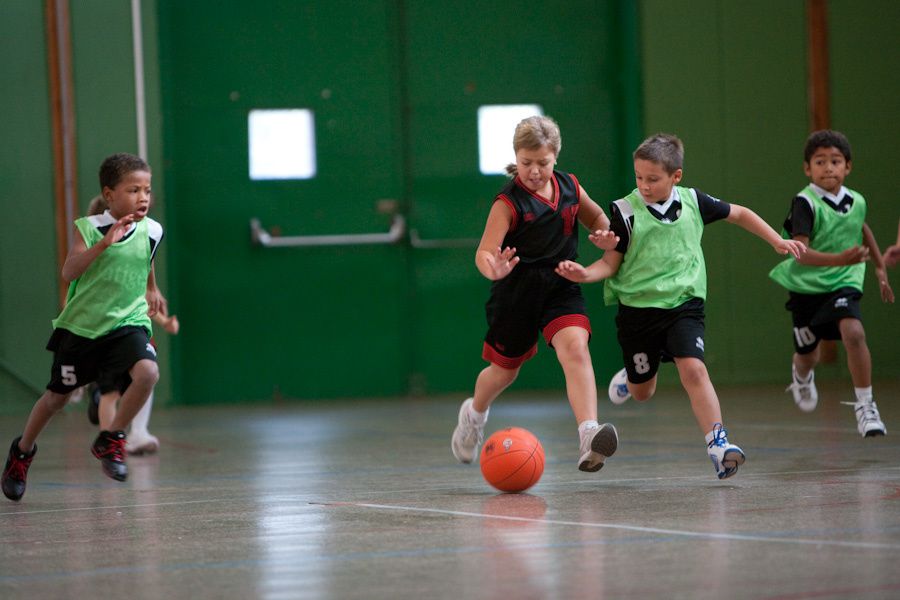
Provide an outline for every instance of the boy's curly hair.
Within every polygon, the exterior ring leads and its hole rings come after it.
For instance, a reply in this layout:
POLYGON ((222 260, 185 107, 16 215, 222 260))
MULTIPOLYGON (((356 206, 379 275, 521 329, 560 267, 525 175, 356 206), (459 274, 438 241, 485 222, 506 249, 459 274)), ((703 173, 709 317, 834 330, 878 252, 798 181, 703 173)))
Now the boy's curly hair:
POLYGON ((817 149, 833 147, 838 149, 844 157, 847 162, 851 162, 851 151, 850 144, 846 136, 840 132, 832 130, 819 130, 810 134, 806 142, 804 150, 804 162, 808 163, 817 149))

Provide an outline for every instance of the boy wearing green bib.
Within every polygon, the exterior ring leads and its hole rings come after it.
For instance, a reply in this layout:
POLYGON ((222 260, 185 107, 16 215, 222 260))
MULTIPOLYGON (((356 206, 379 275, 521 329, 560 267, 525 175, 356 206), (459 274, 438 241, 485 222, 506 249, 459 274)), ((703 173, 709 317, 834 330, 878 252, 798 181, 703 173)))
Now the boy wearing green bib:
POLYGON ((108 476, 122 482, 128 477, 124 457, 126 438, 124 431, 145 402, 159 376, 155 351, 150 343, 151 316, 160 310, 165 312, 165 302, 156 285, 151 261, 162 237, 161 225, 147 216, 150 202, 150 167, 142 158, 128 154, 116 154, 107 158, 100 167, 99 180, 109 210, 101 215, 80 218, 75 221, 77 233, 62 268, 62 278, 70 283, 65 308, 53 322, 54 330, 47 347, 55 355, 46 392, 35 403, 21 435, 12 441, 2 476, 2 491, 10 500, 19 501, 25 492, 27 471, 37 450, 36 439, 55 414, 65 406, 71 393, 81 386, 96 381, 103 395, 121 396, 118 408, 107 429, 100 432, 90 449, 108 476))
POLYGON ((744 451, 728 441, 719 403, 704 362, 704 303, 706 295, 706 274, 701 242, 704 225, 723 219, 736 224, 766 241, 779 253, 799 256, 804 250, 802 243, 783 239, 753 211, 739 205, 722 202, 696 189, 677 186, 683 175, 683 144, 676 136, 658 133, 643 142, 633 154, 637 188, 629 195, 611 204, 610 229, 620 238, 616 248, 605 252, 601 259, 586 267, 572 261, 562 261, 556 269, 560 275, 578 283, 606 280, 604 298, 607 304, 617 303, 619 307, 616 324, 625 367, 614 376, 610 384, 610 399, 617 405, 632 397, 639 401, 649 400, 655 392, 660 361, 674 361, 684 388, 688 394, 695 417, 705 437, 707 451, 719 479, 731 477, 745 460, 744 451))
POLYGON ((893 302, 894 298, 883 260, 872 232, 865 223, 867 205, 864 197, 858 192, 844 187, 843 182, 852 169, 850 143, 843 134, 828 129, 811 133, 804 148, 804 171, 812 182, 794 197, 789 215, 785 221, 783 235, 807 244, 810 250, 798 261, 785 261, 771 270, 770 277, 789 291, 789 299, 785 307, 792 313, 794 350, 792 362, 792 383, 788 386, 798 407, 805 412, 814 411, 819 397, 814 381, 814 368, 819 361, 821 340, 842 340, 846 349, 848 365, 855 390, 855 401, 846 403, 854 407, 859 433, 864 437, 886 435, 886 429, 873 399, 871 381, 871 360, 861 319, 860 303, 867 259, 873 260, 883 302, 893 302))

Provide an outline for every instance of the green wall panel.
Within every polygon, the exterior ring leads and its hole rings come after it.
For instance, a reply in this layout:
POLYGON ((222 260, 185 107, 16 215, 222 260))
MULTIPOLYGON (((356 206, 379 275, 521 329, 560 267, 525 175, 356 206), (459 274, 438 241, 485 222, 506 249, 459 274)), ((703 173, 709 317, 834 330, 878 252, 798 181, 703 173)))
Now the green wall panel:
MULTIPOLYGON (((900 59, 900 43, 895 30, 900 18, 900 3, 887 0, 871 0, 861 3, 844 0, 830 0, 828 5, 832 126, 848 135, 853 153, 853 170, 845 182, 849 187, 857 189, 866 197, 868 205, 867 220, 882 249, 895 242, 900 214, 900 181, 896 176, 896 142, 900 137, 900 70, 896 67, 900 59)), ((900 354, 898 305, 883 304, 873 270, 869 264, 864 291, 863 318, 876 377, 900 377, 897 358, 900 354)), ((895 268, 889 273, 895 293, 900 295, 900 270, 895 268)))
MULTIPOLYGON (((0 411, 8 405, 13 410, 20 399, 27 409, 47 381, 51 356, 43 347, 51 331, 50 321, 58 312, 54 170, 44 10, 42 2, 2 2, 0 6, 0 74, 4 93, 0 95, 0 127, 6 143, 0 163, 0 203, 7 217, 8 232, 0 241, 0 389, 0 411)), ((75 135, 77 193, 81 212, 85 210, 91 197, 99 192, 96 172, 104 156, 119 151, 137 152, 135 94, 130 3, 87 0, 70 3, 70 23, 75 135)), ((146 85, 151 165, 160 156, 158 62, 156 57, 155 0, 143 0, 146 85)), ((165 338, 157 338, 163 375, 157 389, 157 404, 165 403, 170 395, 165 338)), ((165 290, 165 245, 156 260, 161 284, 165 290)), ((153 215, 165 224, 159 205, 153 215)), ((158 172, 154 183, 162 183, 158 172)))
POLYGON ((395 53, 391 4, 271 2, 263 12, 257 4, 162 3, 160 27, 164 30, 161 47, 166 97, 168 186, 171 248, 175 261, 176 297, 186 332, 175 341, 181 399, 186 402, 222 402, 265 399, 275 396, 310 397, 403 393, 407 387, 406 247, 266 248, 251 246, 249 232, 251 216, 287 235, 387 232, 391 217, 377 212, 377 200, 401 197, 399 104, 391 70, 395 53), (249 181, 247 121, 249 110, 261 108, 309 108, 314 110, 319 151, 317 178, 297 181, 249 181))
POLYGON ((73 57, 74 99, 76 118, 78 166, 78 191, 79 205, 85 214, 90 200, 99 193, 98 170, 104 158, 116 152, 139 153, 135 110, 135 86, 131 7, 131 2, 109 2, 105 0, 81 0, 71 3, 71 34, 73 42, 73 57))
MULTIPOLYGON (((621 36, 613 25, 634 13, 618 2, 584 1, 536 7, 535 19, 519 20, 503 2, 409 3, 388 1, 371 3, 268 2, 264 11, 259 6, 161 2, 162 67, 165 96, 168 198, 178 305, 191 332, 175 342, 180 395, 188 402, 255 400, 280 395, 304 398, 469 390, 482 363, 480 355, 485 326, 483 308, 490 287, 473 266, 474 248, 427 250, 404 244, 392 247, 263 249, 249 244, 249 217, 289 235, 386 231, 390 217, 375 210, 376 200, 392 197, 424 239, 479 238, 492 200, 505 178, 478 173, 476 113, 481 104, 537 102, 561 123, 564 140, 561 168, 575 172, 598 201, 606 203, 627 180, 627 154, 620 151, 637 106, 622 103, 624 81, 637 81, 619 74, 621 36), (319 173, 309 181, 253 182, 247 179, 246 118, 252 108, 311 108, 315 114, 319 173)), ((561 388, 561 373, 552 352, 545 349, 523 374, 519 387, 561 388)), ((615 346, 605 343, 593 346, 600 362, 610 374, 615 368, 615 346)), ((595 339, 611 335, 611 314, 598 307, 595 339)), ((599 306, 600 287, 595 288, 591 302, 599 306)))
MULTIPOLYGON (((779 231, 792 197, 807 182, 802 169, 802 148, 810 127, 807 107, 805 1, 761 0, 739 3, 714 0, 686 3, 646 0, 640 4, 646 134, 661 130, 678 134, 686 142, 685 184, 751 208, 779 231)), ((713 224, 703 234, 709 279, 707 322, 707 356, 714 382, 783 382, 789 375, 792 349, 789 313, 783 307, 787 294, 767 278, 767 272, 779 259, 762 241, 729 224, 713 224)), ((891 181, 886 150, 896 135, 897 73, 879 66, 896 63, 899 47, 889 29, 893 21, 885 16, 897 13, 896 3, 858 3, 829 1, 832 112, 834 127, 846 129, 857 150, 875 156, 866 175, 879 182, 891 181), (878 93, 861 93, 877 82, 878 93)), ((896 318, 876 299, 877 291, 868 289, 864 304, 865 322, 875 359, 875 375, 897 375, 894 366, 876 358, 897 355, 896 336, 885 335, 896 318)), ((882 246, 896 233, 897 203, 883 203, 870 209, 882 231, 882 246)), ((822 368, 822 377, 846 376, 843 365, 822 368)), ((864 179, 855 171, 847 182, 865 192, 864 179)))
MULTIPOLYGON (((604 207, 628 181, 628 154, 622 149, 628 112, 637 109, 619 102, 626 93, 619 75, 623 64, 615 23, 621 18, 619 2, 580 2, 533 5, 529 19, 517 19, 512 27, 507 5, 501 2, 415 3, 408 4, 406 62, 410 112, 410 178, 412 222, 424 239, 479 238, 494 197, 507 181, 505 175, 482 176, 478 167, 477 110, 486 104, 536 103, 559 122, 563 139, 558 168, 575 173, 588 193, 604 207)), ((484 307, 491 284, 474 268, 474 246, 464 250, 416 250, 414 276, 416 349, 414 361, 417 386, 430 391, 469 390, 484 363, 480 357, 485 327, 484 307)), ((613 327, 610 313, 602 309, 602 286, 585 286, 595 332, 590 349, 602 379, 612 374, 621 361, 617 347, 604 342, 613 327)), ((563 380, 554 353, 540 340, 538 357, 522 368, 517 388, 557 388, 562 393, 563 380)), ((583 258, 596 257, 582 230, 580 248, 583 258)))
POLYGON ((4 235, 0 236, 0 378, 0 410, 13 410, 22 406, 29 407, 48 379, 50 354, 43 347, 50 333, 50 320, 56 316, 58 305, 53 206, 53 165, 44 28, 43 2, 1 2, 0 7, 0 102, 0 136, 4 141, 0 153, 0 204, 4 217, 4 235))

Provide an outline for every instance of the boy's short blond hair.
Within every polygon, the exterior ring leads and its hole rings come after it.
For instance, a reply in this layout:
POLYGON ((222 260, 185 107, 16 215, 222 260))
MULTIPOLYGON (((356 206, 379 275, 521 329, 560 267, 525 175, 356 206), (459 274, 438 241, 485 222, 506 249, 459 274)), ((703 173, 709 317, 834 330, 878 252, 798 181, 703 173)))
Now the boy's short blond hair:
MULTIPOLYGON (((535 150, 542 147, 548 147, 557 157, 561 149, 561 133, 558 125, 551 117, 537 115, 521 120, 515 130, 513 141, 513 148, 516 153, 521 149, 535 150)), ((515 164, 511 164, 506 167, 507 173, 511 176, 515 176, 517 171, 515 164)))

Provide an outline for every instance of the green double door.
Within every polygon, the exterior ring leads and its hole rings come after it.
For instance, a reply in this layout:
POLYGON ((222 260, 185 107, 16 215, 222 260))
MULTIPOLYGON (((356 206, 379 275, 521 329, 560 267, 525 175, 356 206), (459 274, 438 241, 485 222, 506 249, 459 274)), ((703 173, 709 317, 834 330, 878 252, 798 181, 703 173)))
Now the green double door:
MULTIPOLYGON (((634 133, 633 57, 626 50, 634 30, 632 15, 618 2, 539 3, 522 14, 503 2, 328 2, 270 1, 251 3, 161 1, 159 21, 165 145, 166 205, 172 308, 182 317, 183 329, 173 348, 175 402, 198 403, 293 398, 361 397, 468 390, 482 362, 483 308, 490 287, 473 265, 474 247, 493 198, 506 179, 479 171, 477 113, 480 105, 535 103, 560 123, 564 138, 559 167, 575 173, 592 196, 605 204, 629 182, 627 151, 634 133), (255 181, 248 176, 248 114, 253 109, 308 108, 314 115, 317 173, 312 179, 255 181), (406 231, 397 244, 264 247, 251 241, 250 220, 256 218, 268 232, 290 237, 387 233, 396 213, 405 219, 406 231)), ((598 290, 587 290, 595 326, 593 353, 597 361, 616 355, 598 290)), ((551 387, 561 380, 552 353, 543 351, 520 379, 523 387, 551 387)))

